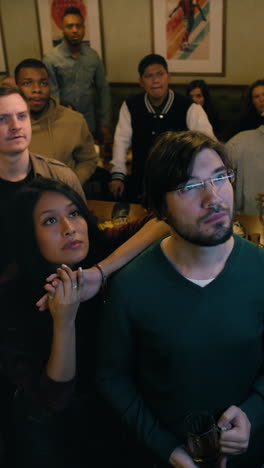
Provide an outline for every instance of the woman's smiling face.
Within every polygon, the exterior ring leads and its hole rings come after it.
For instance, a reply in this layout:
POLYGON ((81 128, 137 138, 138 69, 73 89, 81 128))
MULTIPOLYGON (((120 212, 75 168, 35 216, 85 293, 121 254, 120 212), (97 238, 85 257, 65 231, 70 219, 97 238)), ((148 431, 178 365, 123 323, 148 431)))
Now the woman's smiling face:
POLYGON ((68 265, 74 265, 79 263, 84 260, 88 253, 89 247, 88 228, 87 223, 75 203, 63 194, 53 191, 46 191, 40 198, 36 204, 33 215, 36 240, 41 254, 46 261, 55 265, 60 265, 64 263, 68 265))

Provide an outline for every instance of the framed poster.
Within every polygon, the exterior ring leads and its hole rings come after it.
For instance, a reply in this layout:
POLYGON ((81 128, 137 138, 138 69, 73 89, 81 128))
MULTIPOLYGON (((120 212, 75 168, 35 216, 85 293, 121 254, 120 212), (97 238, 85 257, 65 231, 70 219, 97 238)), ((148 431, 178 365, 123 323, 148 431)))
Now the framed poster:
POLYGON ((6 56, 4 42, 3 31, 1 19, 0 17, 0 74, 5 74, 8 72, 6 56))
POLYGON ((224 29, 225 7, 225 0, 152 0, 153 14, 153 24, 154 52, 165 57, 168 62, 170 72, 176 72, 180 74, 205 74, 224 75, 224 29))
POLYGON ((64 10, 71 6, 79 8, 85 20, 85 31, 84 42, 85 42, 98 52, 98 53, 102 58, 102 49, 100 25, 99 4, 99 0, 36 0, 37 8, 37 13, 41 40, 42 56, 46 55, 50 50, 62 40, 61 22, 64 10))

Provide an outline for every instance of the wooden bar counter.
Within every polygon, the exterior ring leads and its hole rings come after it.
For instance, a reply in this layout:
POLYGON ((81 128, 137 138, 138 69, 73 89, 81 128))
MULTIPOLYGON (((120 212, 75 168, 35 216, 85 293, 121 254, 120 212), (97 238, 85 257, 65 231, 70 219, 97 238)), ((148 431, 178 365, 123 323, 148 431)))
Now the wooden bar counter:
POLYGON ((254 242, 264 244, 264 227, 261 222, 258 215, 239 214, 235 214, 234 218, 235 222, 237 220, 245 229, 247 237, 248 238, 254 242), (259 237, 259 242, 257 242, 257 237, 259 237))
MULTIPOLYGON (((112 221, 116 219, 120 218, 120 223, 125 222, 132 221, 138 218, 146 215, 147 211, 142 205, 130 203, 95 200, 88 200, 87 205, 90 210, 97 218, 98 224, 102 224, 106 222, 113 222, 113 224, 119 224, 112 221)), ((264 227, 259 219, 258 215, 239 214, 234 214, 234 221, 238 221, 245 230, 247 238, 257 243, 264 244, 264 227)))
POLYGON ((95 215, 97 219, 99 224, 103 223, 106 221, 110 221, 114 218, 122 217, 127 219, 127 221, 132 221, 146 215, 147 213, 146 209, 142 205, 138 204, 129 203, 123 202, 118 202, 95 200, 87 200, 87 205, 90 211, 95 215))

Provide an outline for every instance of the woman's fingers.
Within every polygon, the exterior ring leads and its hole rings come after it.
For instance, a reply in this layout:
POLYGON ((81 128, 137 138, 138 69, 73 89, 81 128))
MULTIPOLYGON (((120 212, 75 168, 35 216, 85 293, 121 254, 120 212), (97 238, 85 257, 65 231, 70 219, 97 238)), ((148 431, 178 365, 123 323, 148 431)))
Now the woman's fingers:
POLYGON ((45 294, 37 301, 36 306, 39 310, 39 311, 43 311, 47 309, 48 301, 48 294, 45 294))
POLYGON ((57 269, 57 274, 62 283, 62 290, 63 296, 64 298, 68 298, 71 295, 72 291, 72 282, 67 270, 65 272, 65 268, 61 268, 63 267, 57 269))
POLYGON ((56 294, 56 299, 63 300, 67 299, 73 302, 80 301, 81 291, 84 284, 84 278, 83 271, 80 266, 76 272, 72 272, 71 268, 64 264, 62 264, 60 268, 58 268, 56 273, 51 274, 47 279, 48 283, 44 285, 44 289, 48 292, 40 298, 36 304, 36 307, 38 307, 39 311, 43 311, 47 309, 50 300, 54 299, 56 294), (61 286, 58 290, 59 284, 61 286))
POLYGON ((48 296, 53 297, 54 297, 56 290, 59 284, 59 282, 57 274, 53 275, 50 276, 54 276, 55 279, 52 280, 52 283, 48 283, 44 285, 44 288, 47 292, 47 294, 44 294, 36 303, 36 307, 38 307, 39 311, 43 311, 47 309, 48 305, 48 296))
POLYGON ((84 284, 84 277, 82 267, 79 267, 77 271, 77 280, 79 292, 80 296, 81 295, 81 291, 84 284))
POLYGON ((46 280, 46 281, 51 282, 55 279, 57 278, 57 273, 53 273, 47 277, 46 280))
POLYGON ((222 452, 228 454, 237 454, 242 453, 247 450, 248 444, 248 440, 242 440, 238 441, 220 441, 221 449, 222 452))
POLYGON ((80 289, 83 283, 83 278, 82 269, 78 269, 78 271, 77 272, 73 272, 71 268, 64 264, 63 265, 62 263, 61 268, 57 269, 57 273, 61 280, 63 281, 64 291, 65 296, 71 297, 72 300, 80 300, 80 289))
POLYGON ((44 287, 44 288, 48 293, 49 294, 54 296, 57 288, 59 284, 59 280, 56 280, 56 284, 55 282, 51 284, 46 284, 44 287))

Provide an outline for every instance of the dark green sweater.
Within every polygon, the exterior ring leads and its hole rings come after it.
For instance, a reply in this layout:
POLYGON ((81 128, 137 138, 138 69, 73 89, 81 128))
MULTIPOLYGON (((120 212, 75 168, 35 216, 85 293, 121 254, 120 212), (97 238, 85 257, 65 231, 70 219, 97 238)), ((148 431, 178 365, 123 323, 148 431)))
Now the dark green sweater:
POLYGON ((182 423, 185 414, 192 409, 209 410, 218 418, 226 408, 233 404, 239 406, 246 412, 251 423, 253 438, 256 431, 263 430, 264 438, 264 379, 262 370, 263 358, 264 270, 264 250, 235 236, 235 245, 223 271, 206 287, 202 288, 181 276, 165 257, 158 242, 114 276, 100 333, 98 381, 103 393, 130 426, 136 430, 138 437, 162 459, 168 461, 171 452, 182 443, 181 435, 182 423))

